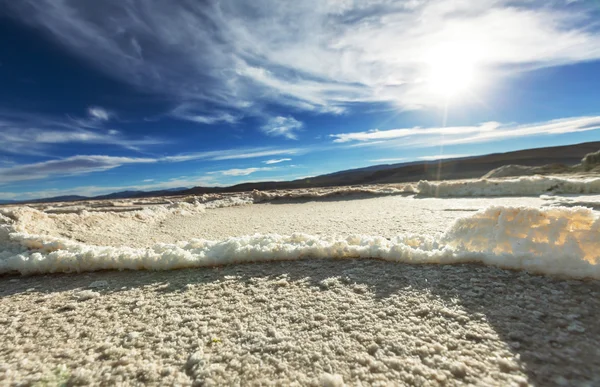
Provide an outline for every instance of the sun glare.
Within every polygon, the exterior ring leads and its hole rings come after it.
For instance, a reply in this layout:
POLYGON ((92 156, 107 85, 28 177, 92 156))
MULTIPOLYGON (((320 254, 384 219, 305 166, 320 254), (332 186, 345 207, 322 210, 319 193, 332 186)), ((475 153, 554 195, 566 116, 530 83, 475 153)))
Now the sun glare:
POLYGON ((443 46, 437 47, 431 52, 426 61, 428 66, 427 81, 431 92, 447 99, 457 97, 471 90, 474 86, 476 81, 477 63, 473 47, 467 44, 449 44, 443 46))

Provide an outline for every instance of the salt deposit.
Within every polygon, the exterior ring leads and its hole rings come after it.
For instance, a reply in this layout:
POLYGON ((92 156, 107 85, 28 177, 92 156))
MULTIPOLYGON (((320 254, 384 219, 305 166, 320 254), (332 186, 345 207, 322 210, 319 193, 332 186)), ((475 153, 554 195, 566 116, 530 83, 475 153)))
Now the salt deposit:
POLYGON ((417 184, 416 190, 420 196, 449 197, 484 196, 514 196, 539 195, 548 193, 565 194, 585 194, 600 193, 600 178, 596 177, 589 177, 585 178, 577 177, 528 176, 511 179, 482 179, 455 181, 440 181, 436 182, 422 181, 417 184))
POLYGON ((327 188, 302 189, 288 190, 280 190, 271 192, 254 190, 252 193, 253 202, 257 203, 282 199, 317 199, 358 195, 362 194, 372 196, 378 196, 395 195, 409 193, 414 193, 411 185, 404 185, 400 186, 381 186, 359 187, 327 188))
POLYGON ((547 201, 547 206, 579 206, 591 208, 596 210, 600 209, 600 195, 541 195, 540 199, 547 201))
POLYGON ((194 215, 202 213, 206 210, 285 200, 318 200, 343 197, 375 197, 416 194, 420 197, 486 197, 509 196, 533 196, 551 194, 589 194, 600 193, 600 178, 575 176, 540 176, 536 175, 509 179, 479 179, 448 181, 422 181, 414 183, 344 187, 317 188, 286 190, 262 191, 255 190, 249 193, 209 194, 133 200, 125 199, 105 201, 88 201, 67 203, 37 204, 30 204, 26 207, 16 206, 0 206, 0 214, 6 215, 16 211, 38 210, 37 214, 31 213, 31 217, 37 217, 38 222, 42 220, 42 214, 50 215, 44 221, 58 220, 67 222, 71 219, 93 218, 102 221, 129 219, 141 222, 149 222, 158 221, 174 214, 185 215, 194 215))
POLYGON ((386 385, 511 386, 598 385, 600 330, 598 320, 600 285, 599 281, 558 281, 552 278, 472 265, 408 265, 368 260, 297 261, 162 272, 133 272, 103 271, 85 274, 22 277, 0 288, 0 342, 0 385, 204 385, 208 386, 257 385, 313 386, 331 385, 366 386, 386 385), (107 281, 108 287, 92 290, 97 293, 81 297, 92 281, 107 281))
POLYGON ((238 385, 242 383, 262 385, 598 385, 600 333, 598 323, 600 281, 571 279, 598 278, 599 212, 576 206, 597 201, 598 196, 576 195, 445 199, 410 195, 359 193, 354 201, 319 200, 328 189, 315 189, 301 199, 272 195, 264 204, 246 205, 254 201, 250 194, 208 195, 112 202, 113 206, 90 202, 71 212, 72 203, 51 205, 65 213, 52 213, 48 204, 0 209, 0 225, 0 306, 0 385, 238 385), (18 277, 4 275, 61 272, 74 273, 18 277), (265 261, 250 265, 220 265, 250 261, 265 261), (532 275, 526 272, 557 275, 565 278, 532 275), (472 261, 483 265, 446 264, 472 261), (158 271, 186 267, 190 270, 158 271))
POLYGON ((19 232, 30 232, 41 229, 46 232, 60 227, 69 229, 82 225, 110 225, 117 228, 128 229, 132 223, 155 223, 171 216, 192 216, 204 213, 206 209, 212 209, 252 204, 252 199, 246 195, 227 197, 187 197, 179 201, 171 201, 159 204, 148 202, 142 207, 123 206, 115 202, 110 202, 101 208, 93 205, 85 206, 80 204, 69 206, 54 206, 42 207, 38 209, 26 206, 22 207, 15 206, 0 208, 0 215, 11 218, 21 220, 14 225, 19 232))
POLYGON ((99 230, 107 225, 120 233, 126 233, 138 224, 161 222, 174 216, 203 216, 206 210, 287 199, 317 199, 350 195, 384 196, 405 194, 412 191, 418 192, 418 197, 537 195, 541 193, 587 193, 600 192, 600 179, 532 176, 515 179, 430 182, 422 181, 416 186, 409 185, 333 188, 226 194, 212 194, 161 199, 146 199, 136 202, 125 200, 121 201, 44 205, 37 208, 21 207, 5 207, 0 210, 0 273, 17 272, 25 274, 59 272, 134 269, 165 270, 177 268, 211 266, 239 262, 317 258, 374 258, 400 262, 434 263, 478 262, 513 269, 578 278, 600 278, 596 261, 600 250, 598 214, 590 209, 575 207, 581 204, 586 205, 594 196, 584 195, 577 199, 561 196, 541 196, 554 208, 542 209, 519 207, 493 207, 458 220, 443 234, 397 234, 392 237, 359 234, 350 236, 329 234, 311 235, 296 232, 286 235, 271 234, 240 235, 214 240, 192 239, 188 242, 147 244, 147 248, 96 245, 72 240, 70 230, 85 228, 99 230))
POLYGON ((253 203, 252 197, 243 196, 237 197, 239 196, 229 196, 231 197, 226 197, 208 201, 200 202, 204 204, 205 209, 212 209, 228 207, 248 205, 253 203))
POLYGON ((551 165, 537 166, 509 165, 504 165, 489 172, 482 177, 483 179, 522 176, 563 174, 580 172, 581 168, 560 164, 549 164, 551 165))
MULTIPOLYGON (((299 233, 285 236, 275 234, 234 237, 216 241, 198 239, 174 244, 158 244, 145 249, 125 247, 95 246, 62 238, 29 234, 23 231, 26 227, 16 213, 11 214, 15 221, 3 216, 3 226, 1 230, 0 273, 19 272, 23 274, 35 274, 58 272, 79 272, 111 269, 160 270, 221 265, 233 263, 314 258, 374 258, 398 262, 447 264, 465 262, 478 262, 512 269, 577 278, 600 278, 600 266, 596 265, 600 250, 600 222, 598 213, 583 207, 541 209, 521 207, 492 207, 457 220, 445 233, 438 235, 402 235, 389 239, 379 236, 354 235, 345 237, 333 236, 316 236, 299 233)), ((29 212, 20 213, 26 221, 30 221, 29 212)))
POLYGON ((295 190, 261 191, 256 190, 252 192, 253 203, 258 203, 284 199, 317 199, 356 195, 379 196, 394 195, 417 194, 422 197, 473 197, 518 196, 543 195, 548 193, 559 194, 589 194, 600 193, 600 178, 596 175, 580 176, 574 175, 550 176, 534 175, 515 178, 492 178, 446 181, 421 181, 415 184, 408 183, 391 185, 327 188, 319 188, 295 190))
POLYGON ((207 209, 211 209, 244 205, 253 204, 251 195, 242 193, 225 195, 217 194, 196 195, 170 198, 151 198, 135 201, 131 201, 126 199, 114 200, 54 203, 33 203, 26 206, 0 206, 0 213, 8 214, 21 208, 27 208, 34 209, 47 214, 58 215, 65 215, 74 214, 78 215, 106 213, 110 216, 120 213, 119 218, 128 217, 146 220, 171 214, 179 214, 200 213, 207 209))

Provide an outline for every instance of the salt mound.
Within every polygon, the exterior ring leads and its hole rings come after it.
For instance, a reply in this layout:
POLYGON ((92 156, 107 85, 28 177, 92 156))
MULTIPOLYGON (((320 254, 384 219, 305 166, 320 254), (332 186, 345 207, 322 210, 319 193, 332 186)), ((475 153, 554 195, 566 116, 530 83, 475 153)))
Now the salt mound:
POLYGON ((577 278, 589 278, 600 279, 600 270, 597 264, 600 254, 600 222, 598 214, 587 208, 568 208, 560 207, 543 210, 523 207, 492 207, 459 220, 445 233, 438 235, 399 235, 391 240, 378 236, 355 235, 343 238, 339 237, 313 236, 299 233, 288 236, 272 234, 234 237, 219 241, 195 240, 173 244, 158 244, 145 249, 122 247, 93 246, 61 238, 47 237, 19 232, 13 220, 3 217, 0 222, 0 273, 18 272, 24 274, 63 272, 80 272, 111 269, 158 270, 211 266, 245 262, 289 260, 312 258, 374 258, 397 262, 446 264, 468 262, 477 262, 512 269, 577 278))
POLYGON ((382 187, 373 187, 369 188, 363 187, 322 188, 301 190, 297 189, 285 191, 282 190, 269 192, 256 190, 252 191, 252 198, 254 203, 265 202, 282 199, 316 199, 364 194, 371 196, 376 196, 397 195, 405 193, 413 193, 413 191, 404 187, 400 189, 396 187, 388 186, 382 187))
MULTIPOLYGON (((562 194, 583 194, 600 193, 600 178, 589 178, 546 176, 535 175, 508 179, 495 178, 491 179, 486 178, 470 180, 444 181, 421 181, 417 184, 404 184, 400 186, 328 188, 297 190, 259 191, 255 189, 252 193, 252 202, 257 203, 266 202, 283 199, 315 199, 362 194, 374 196, 397 195, 415 193, 420 196, 435 197, 462 197, 485 196, 519 196, 540 195, 549 193, 562 194)), ((518 171, 530 173, 538 167, 505 166, 496 170, 498 177, 518 171)))
POLYGON ((241 196, 232 196, 219 198, 205 201, 201 201, 206 209, 212 209, 229 207, 240 206, 248 205, 253 203, 253 199, 245 194, 241 196))
POLYGON ((515 196, 538 195, 544 194, 549 192, 559 194, 585 194, 600 193, 600 178, 575 178, 540 176, 530 176, 511 179, 482 179, 462 181, 440 181, 436 182, 420 181, 416 188, 419 196, 452 197, 491 196, 515 196))
POLYGON ((542 175, 561 174, 577 172, 578 171, 577 167, 573 167, 562 164, 548 164, 550 165, 538 166, 508 165, 503 166, 492 170, 482 177, 482 179, 509 177, 523 176, 542 175))
POLYGON ((598 152, 589 153, 583 158, 581 164, 586 171, 589 171, 599 166, 600 166, 600 151, 596 151, 598 152))
POLYGON ((492 170, 482 177, 483 179, 496 178, 515 176, 526 176, 535 174, 535 167, 524 166, 520 165, 505 165, 498 168, 492 170))

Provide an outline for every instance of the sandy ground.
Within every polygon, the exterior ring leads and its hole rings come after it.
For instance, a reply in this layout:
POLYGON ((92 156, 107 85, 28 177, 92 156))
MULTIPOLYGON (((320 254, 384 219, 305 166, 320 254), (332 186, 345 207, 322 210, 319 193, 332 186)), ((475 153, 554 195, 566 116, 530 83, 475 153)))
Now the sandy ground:
MULTIPOLYGON (((600 283, 596 281, 569 281, 474 265, 412 265, 366 260, 317 260, 237 265, 219 268, 157 272, 104 272, 26 277, 8 276, 0 277, 0 384, 191 385, 462 385, 600 385, 600 283)), ((213 239, 257 233, 366 234, 390 236, 403 232, 424 233, 441 232, 458 217, 492 204, 540 206, 549 203, 538 198, 457 199, 418 199, 393 197, 311 202, 277 202, 211 210, 191 216, 171 216, 156 222, 129 222, 117 230, 100 223, 76 227, 74 223, 57 221, 45 231, 96 244, 143 246, 193 238, 213 239)))

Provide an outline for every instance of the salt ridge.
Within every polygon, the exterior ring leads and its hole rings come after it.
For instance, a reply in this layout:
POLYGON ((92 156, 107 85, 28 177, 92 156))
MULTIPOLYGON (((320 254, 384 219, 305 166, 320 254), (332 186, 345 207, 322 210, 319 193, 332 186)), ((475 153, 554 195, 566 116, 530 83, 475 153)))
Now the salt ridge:
POLYGON ((269 192, 256 190, 252 191, 252 198, 254 203, 259 203, 282 199, 315 199, 355 195, 366 194, 364 195, 378 196, 395 195, 409 193, 414 193, 412 186, 408 185, 401 188, 391 186, 375 188, 357 187, 331 188, 312 189, 300 190, 296 189, 287 191, 283 190, 269 192))
POLYGON ((557 275, 572 278, 587 278, 600 279, 600 221, 598 213, 584 207, 542 209, 523 207, 491 207, 458 220, 445 233, 438 235, 400 235, 390 240, 377 236, 358 235, 345 237, 296 234, 285 236, 275 234, 234 237, 219 241, 195 240, 173 244, 157 244, 146 249, 123 247, 94 246, 62 238, 29 234, 18 230, 24 229, 18 218, 0 215, 0 273, 41 274, 59 272, 82 272, 111 269, 116 270, 166 270, 196 267, 203 267, 246 262, 316 259, 372 258, 407 263, 447 264, 473 262, 542 274, 557 275))
POLYGON ((414 189, 421 196, 446 197, 500 196, 510 196, 539 195, 548 193, 561 194, 587 194, 600 193, 600 178, 596 177, 583 178, 569 177, 537 176, 526 176, 512 179, 483 179, 456 181, 442 181, 436 182, 420 181, 414 189))

